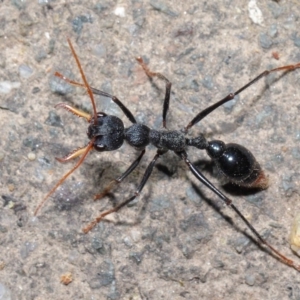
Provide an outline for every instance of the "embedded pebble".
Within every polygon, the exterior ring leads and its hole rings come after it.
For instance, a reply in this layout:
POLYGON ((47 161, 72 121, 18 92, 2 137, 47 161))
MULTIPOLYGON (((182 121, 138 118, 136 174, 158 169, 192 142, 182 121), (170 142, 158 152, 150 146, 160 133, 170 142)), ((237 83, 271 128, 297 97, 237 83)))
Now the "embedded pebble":
POLYGON ((201 79, 201 82, 205 88, 207 88, 209 90, 213 90, 214 86, 213 80, 212 76, 208 75, 207 76, 206 75, 202 81, 201 79))
POLYGON ((10 192, 14 191, 15 187, 14 184, 8 184, 8 188, 10 192))
POLYGON ((74 32, 78 34, 80 34, 83 28, 83 23, 93 23, 93 21, 91 17, 90 16, 80 15, 78 16, 72 20, 72 27, 74 32))
POLYGON ((270 2, 268 4, 269 9, 270 9, 272 14, 275 19, 276 19, 284 12, 284 8, 279 5, 279 4, 274 1, 270 2))
POLYGON ((294 147, 293 149, 292 147, 292 152, 291 150, 293 158, 298 159, 296 160, 300 160, 300 149, 298 147, 294 147))
POLYGON ((21 83, 19 82, 1 81, 0 84, 0 93, 3 94, 8 94, 10 93, 12 89, 16 89, 20 87, 21 85, 21 83))
MULTIPOLYGON (((61 79, 55 76, 51 76, 49 80, 49 85, 52 92, 55 93, 62 95, 65 95, 72 92, 74 89, 74 87, 61 79)), ((65 71, 64 74, 66 77, 71 79, 74 77, 72 73, 69 71, 65 71)))
POLYGON ((273 44, 272 40, 267 34, 263 33, 261 33, 259 37, 259 42, 262 48, 267 49, 271 48, 271 47, 273 44))
POLYGON ((143 254, 139 252, 132 252, 129 254, 129 258, 138 265, 142 262, 143 256, 143 254))
POLYGON ((73 280, 73 278, 72 273, 68 272, 64 274, 63 274, 60 279, 60 282, 65 285, 69 285, 73 280))
POLYGON ((36 57, 34 57, 37 62, 41 62, 43 60, 47 58, 47 53, 44 49, 40 49, 36 55, 34 56, 36 57))
POLYGON ((9 300, 13 299, 11 297, 11 293, 10 291, 4 284, 0 283, 0 300, 9 300))
POLYGON ((99 57, 100 58, 105 57, 107 52, 106 47, 102 44, 99 44, 95 45, 95 46, 93 50, 93 53, 99 57))
POLYGON ((177 17, 178 15, 178 13, 172 10, 165 2, 156 0, 151 0, 150 3, 151 6, 158 11, 162 12, 172 17, 177 17))
POLYGON ((97 267, 97 271, 95 275, 91 275, 94 276, 88 280, 88 283, 91 289, 99 289, 102 287, 111 285, 114 281, 115 279, 115 275, 114 266, 111 261, 107 260, 97 267))
POLYGON ((27 156, 30 161, 34 161, 36 158, 36 157, 35 153, 31 152, 30 153, 29 152, 27 156))
POLYGON ((240 253, 245 249, 247 248, 250 243, 250 240, 247 238, 243 236, 242 236, 238 238, 234 241, 234 246, 236 251, 238 252, 236 253, 240 253))
POLYGON ((131 248, 133 245, 132 241, 129 237, 125 237, 123 240, 124 244, 128 247, 131 248))
POLYGON ((300 47, 300 36, 299 38, 298 36, 294 38, 294 44, 296 47, 300 47))
POLYGON ((24 9, 26 6, 26 1, 22 0, 13 0, 11 1, 12 5, 13 5, 20 10, 24 9))
POLYGON ((193 187, 188 187, 186 190, 186 195, 189 200, 191 200, 194 204, 198 205, 202 204, 202 198, 200 196, 193 187))
POLYGON ((24 78, 28 78, 32 75, 33 71, 34 70, 30 67, 26 65, 23 64, 19 66, 19 72, 20 76, 24 78))
POLYGON ((274 24, 269 28, 268 34, 269 32, 270 37, 274 38, 275 37, 278 35, 278 31, 277 26, 278 25, 274 24))
POLYGON ((38 4, 45 5, 49 3, 49 0, 38 0, 38 4))
POLYGON ((48 115, 48 117, 45 122, 45 124, 56 127, 63 127, 63 124, 60 117, 56 112, 52 111, 50 111, 48 115))
POLYGON ((296 215, 296 216, 293 221, 290 237, 290 246, 293 251, 298 255, 300 255, 300 214, 296 215))
POLYGON ((261 25, 263 22, 263 15, 261 11, 257 5, 256 0, 250 0, 248 3, 248 10, 250 19, 254 22, 253 23, 261 25))
POLYGON ((30 253, 34 251, 36 249, 37 245, 35 242, 25 242, 22 246, 20 250, 20 255, 22 259, 24 259, 28 257, 30 253))
POLYGON ((125 17, 125 8, 120 6, 119 6, 114 10, 114 14, 117 16, 121 17, 125 17))
POLYGON ((250 285, 248 286, 253 286, 255 283, 255 275, 253 274, 249 274, 245 276, 245 280, 246 284, 250 285))

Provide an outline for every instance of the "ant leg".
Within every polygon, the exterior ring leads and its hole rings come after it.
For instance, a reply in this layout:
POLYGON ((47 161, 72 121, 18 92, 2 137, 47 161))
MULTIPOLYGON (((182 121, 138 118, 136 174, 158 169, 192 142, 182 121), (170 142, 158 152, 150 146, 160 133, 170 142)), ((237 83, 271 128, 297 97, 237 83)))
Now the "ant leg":
POLYGON ((189 129, 200 121, 217 108, 227 102, 233 99, 237 95, 262 78, 265 77, 271 73, 281 71, 285 71, 287 72, 292 71, 298 68, 300 68, 300 63, 299 63, 292 65, 288 65, 281 67, 275 68, 270 70, 266 70, 256 77, 251 81, 235 92, 229 94, 224 98, 216 103, 208 107, 196 115, 185 128, 185 133, 186 131, 186 134, 189 129))
POLYGON ((60 179, 57 183, 50 191, 45 197, 39 204, 36 209, 34 213, 34 216, 36 216, 38 212, 43 205, 46 201, 62 183, 66 180, 68 176, 74 172, 82 163, 86 157, 87 155, 93 147, 93 146, 95 139, 96 138, 92 139, 86 147, 80 149, 75 151, 74 153, 69 155, 65 158, 61 159, 56 159, 59 160, 61 162, 66 161, 79 155, 82 154, 82 156, 75 166, 60 179))
POLYGON ((104 96, 109 98, 115 103, 118 105, 125 115, 129 120, 129 121, 133 123, 137 123, 133 115, 127 107, 115 96, 113 96, 107 93, 91 87, 91 89, 94 94, 104 96))
POLYGON ((106 216, 114 212, 116 212, 124 206, 131 202, 132 201, 140 194, 142 190, 149 178, 152 172, 154 166, 158 158, 166 152, 158 150, 156 154, 151 162, 148 166, 138 187, 133 196, 123 202, 112 208, 101 213, 97 218, 84 228, 83 227, 83 232, 86 233, 90 231, 93 228, 106 216))
MULTIPOLYGON (((99 95, 110 98, 112 101, 118 105, 125 115, 132 123, 136 123, 136 121, 133 115, 127 107, 115 96, 113 96, 105 92, 104 92, 92 87, 90 87, 90 91, 91 90, 93 94, 99 95)), ((86 88, 85 84, 80 83, 72 80, 64 76, 60 73, 59 72, 55 72, 54 76, 58 77, 72 85, 86 88)))
POLYGON ((131 173, 138 165, 142 158, 145 153, 145 148, 138 157, 129 167, 121 176, 113 180, 106 186, 102 192, 94 196, 94 200, 97 200, 102 198, 108 194, 111 190, 113 188, 117 185, 121 183, 127 176, 131 174, 131 173))
POLYGON ((147 65, 146 65, 141 57, 137 57, 136 59, 143 69, 147 75, 148 76, 151 78, 153 77, 157 77, 162 80, 165 81, 166 85, 166 89, 164 102, 163 107, 163 127, 166 128, 166 119, 167 113, 169 109, 170 95, 172 83, 163 75, 160 73, 150 71, 147 65))
POLYGON ((202 183, 212 191, 228 206, 232 208, 235 212, 243 221, 251 231, 255 235, 259 242, 263 245, 276 257, 285 264, 294 268, 298 271, 300 271, 300 266, 292 260, 288 258, 282 254, 267 242, 250 223, 232 202, 233 201, 226 196, 220 191, 200 172, 189 160, 185 151, 175 153, 182 158, 189 168, 195 177, 202 183))

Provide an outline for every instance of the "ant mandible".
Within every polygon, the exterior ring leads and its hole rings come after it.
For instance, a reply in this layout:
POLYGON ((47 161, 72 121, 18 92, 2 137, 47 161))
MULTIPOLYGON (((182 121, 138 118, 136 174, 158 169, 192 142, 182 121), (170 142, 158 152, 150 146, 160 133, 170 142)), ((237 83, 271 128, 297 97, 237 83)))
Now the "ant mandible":
POLYGON ((137 167, 145 153, 146 146, 152 143, 157 149, 156 154, 146 169, 142 179, 133 196, 101 214, 87 226, 83 230, 84 234, 88 232, 106 216, 118 210, 132 201, 139 195, 148 180, 159 157, 171 150, 183 160, 193 174, 198 180, 212 191, 239 216, 260 242, 269 252, 283 263, 300 271, 300 265, 296 263, 279 252, 264 239, 232 202, 232 200, 225 195, 210 182, 195 166, 189 159, 187 153, 187 147, 194 147, 201 150, 205 150, 216 165, 219 171, 233 183, 238 185, 264 188, 268 187, 268 181, 260 166, 251 152, 241 145, 232 143, 226 144, 219 140, 207 141, 202 133, 193 139, 186 136, 190 128, 199 122, 217 108, 232 99, 260 79, 271 73, 281 71, 290 71, 300 68, 300 63, 280 67, 265 71, 238 90, 200 112, 194 117, 182 131, 166 129, 166 119, 170 101, 171 83, 166 77, 159 73, 151 72, 140 57, 136 59, 150 78, 157 77, 165 82, 166 86, 162 117, 164 130, 154 130, 143 124, 138 123, 128 108, 116 97, 89 86, 76 53, 69 39, 68 43, 77 65, 84 83, 80 83, 69 79, 56 71, 56 76, 73 85, 85 88, 91 100, 93 108, 93 114, 89 114, 72 107, 64 103, 57 104, 56 107, 61 107, 71 112, 77 116, 85 118, 89 124, 87 135, 90 140, 87 146, 76 150, 63 158, 55 158, 60 162, 65 162, 79 156, 82 156, 72 169, 64 175, 45 197, 36 209, 34 215, 37 215, 38 211, 49 197, 82 163, 89 152, 93 149, 100 152, 116 150, 122 146, 124 139, 131 146, 141 151, 138 157, 121 176, 112 181, 101 193, 95 196, 95 200, 101 198, 110 192, 113 187, 123 181, 137 167), (97 112, 93 94, 108 97, 119 106, 132 125, 125 129, 122 120, 115 116, 106 114, 102 112, 97 112))

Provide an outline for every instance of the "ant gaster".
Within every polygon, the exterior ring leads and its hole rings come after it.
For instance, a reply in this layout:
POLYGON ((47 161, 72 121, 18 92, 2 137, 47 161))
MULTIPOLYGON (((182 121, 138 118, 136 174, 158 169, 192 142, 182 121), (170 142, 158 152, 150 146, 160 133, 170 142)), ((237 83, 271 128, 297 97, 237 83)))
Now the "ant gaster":
POLYGON ((150 78, 157 77, 165 82, 166 89, 162 115, 164 130, 154 130, 143 124, 138 123, 133 115, 125 105, 116 97, 89 86, 77 56, 69 39, 69 45, 83 79, 84 84, 68 79, 56 71, 56 76, 73 85, 85 88, 90 96, 93 108, 93 114, 91 115, 63 103, 56 105, 65 109, 80 117, 85 118, 89 123, 87 134, 90 141, 87 146, 76 150, 64 158, 56 158, 61 162, 65 162, 81 155, 80 159, 70 171, 65 174, 45 197, 35 210, 35 215, 49 197, 66 179, 72 173, 81 165, 89 152, 93 149, 100 152, 117 150, 126 141, 135 148, 141 151, 137 158, 122 175, 111 182, 100 194, 96 195, 94 199, 99 199, 106 195, 116 185, 122 182, 138 165, 145 153, 145 147, 150 144, 154 145, 157 149, 156 154, 146 169, 142 179, 133 196, 101 214, 87 226, 83 230, 84 234, 88 232, 107 215, 117 211, 135 199, 141 192, 152 172, 157 159, 170 150, 182 159, 196 178, 213 192, 239 216, 256 237, 259 242, 266 247, 270 253, 282 262, 300 271, 300 265, 283 255, 267 242, 249 222, 231 200, 212 184, 195 166, 189 159, 186 151, 188 147, 194 147, 201 150, 205 150, 216 165, 219 171, 230 181, 239 185, 263 188, 268 187, 268 181, 252 153, 241 145, 232 143, 226 144, 219 140, 207 141, 202 134, 193 139, 186 136, 190 128, 199 122, 217 108, 232 99, 255 82, 271 73, 281 71, 290 71, 300 68, 300 63, 285 66, 265 71, 237 91, 228 95, 221 100, 198 113, 182 131, 166 129, 166 120, 170 99, 171 83, 166 77, 159 73, 151 72, 140 57, 136 59, 150 78), (118 117, 101 112, 97 112, 93 94, 108 97, 119 106, 132 125, 125 129, 123 122, 118 117))

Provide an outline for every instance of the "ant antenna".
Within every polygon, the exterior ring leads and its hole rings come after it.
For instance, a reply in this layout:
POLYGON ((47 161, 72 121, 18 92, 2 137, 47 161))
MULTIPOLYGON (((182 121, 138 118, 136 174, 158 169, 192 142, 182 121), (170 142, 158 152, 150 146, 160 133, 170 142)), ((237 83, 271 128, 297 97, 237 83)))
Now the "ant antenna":
MULTIPOLYGON (((94 115, 94 124, 97 124, 97 112, 94 97, 91 89, 88 83, 82 68, 78 57, 71 42, 69 38, 67 40, 72 53, 78 67, 86 89, 90 97, 92 103, 94 115)), ((64 79, 65 77, 61 79, 63 79, 68 82, 71 82, 69 81, 64 79)))
MULTIPOLYGON (((95 102, 91 88, 88 83, 79 60, 77 55, 69 38, 68 43, 74 58, 78 67, 80 71, 81 76, 83 80, 84 84, 78 83, 69 79, 58 72, 53 75, 60 78, 67 82, 76 86, 81 86, 85 87, 90 97, 92 104, 93 108, 94 116, 93 118, 87 114, 78 110, 72 108, 65 104, 59 104, 55 107, 62 107, 70 111, 76 115, 80 117, 85 117, 89 123, 93 119, 94 125, 97 124, 97 114, 95 102)), ((80 148, 74 151, 68 155, 64 158, 55 158, 60 162, 64 162, 74 158, 82 154, 82 156, 75 166, 61 178, 40 203, 34 212, 34 216, 36 216, 38 212, 47 200, 55 191, 69 176, 71 174, 82 164, 87 155, 93 147, 96 138, 92 138, 86 147, 80 148)))

